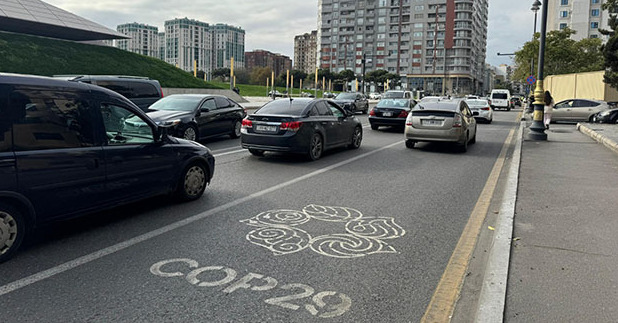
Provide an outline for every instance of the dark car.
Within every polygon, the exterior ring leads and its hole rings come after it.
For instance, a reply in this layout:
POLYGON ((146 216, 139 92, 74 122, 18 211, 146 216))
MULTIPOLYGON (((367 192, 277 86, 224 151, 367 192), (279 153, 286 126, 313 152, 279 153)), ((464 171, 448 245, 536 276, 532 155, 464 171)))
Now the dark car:
POLYGON ((520 106, 521 108, 522 104, 522 101, 520 97, 512 96, 510 100, 511 107, 520 106))
POLYGON ((49 223, 159 195, 173 194, 183 200, 195 200, 202 195, 214 172, 214 158, 209 149, 197 143, 167 136, 165 128, 159 126, 134 104, 116 92, 88 84, 41 77, 7 74, 0 74, 0 262, 9 259, 19 247, 25 236, 32 233, 33 229, 49 223))
POLYGON ((151 106, 147 113, 157 124, 162 124, 171 126, 170 133, 175 136, 189 140, 195 141, 206 138, 224 135, 229 135, 233 138, 238 138, 240 134, 242 119, 247 115, 245 109, 232 100, 223 96, 202 94, 177 94, 168 96, 160 100, 151 106))
POLYGON ((353 112, 360 112, 364 114, 367 114, 369 108, 369 104, 367 98, 363 94, 359 93, 351 92, 341 93, 336 96, 333 101, 346 110, 353 112))
POLYGON ((596 123, 617 124, 618 122, 618 107, 613 109, 606 110, 599 112, 593 116, 592 121, 592 122, 596 123))
POLYGON ((314 99, 300 98, 296 99, 271 101, 243 120, 241 139, 241 146, 249 150, 252 155, 261 156, 267 151, 287 152, 305 154, 312 160, 319 160, 324 150, 342 146, 346 146, 353 149, 359 148, 362 140, 362 123, 350 112, 344 110, 332 101, 321 99, 314 99))
POLYGON ((378 130, 380 126, 394 126, 403 128, 405 125, 407 116, 412 108, 416 105, 416 101, 409 99, 382 99, 377 104, 370 112, 368 118, 372 130, 378 130))
POLYGON ((62 79, 92 84, 110 89, 122 95, 134 103, 144 111, 151 105, 164 96, 160 83, 156 80, 145 77, 133 76, 111 75, 80 75, 78 76, 54 76, 62 79))

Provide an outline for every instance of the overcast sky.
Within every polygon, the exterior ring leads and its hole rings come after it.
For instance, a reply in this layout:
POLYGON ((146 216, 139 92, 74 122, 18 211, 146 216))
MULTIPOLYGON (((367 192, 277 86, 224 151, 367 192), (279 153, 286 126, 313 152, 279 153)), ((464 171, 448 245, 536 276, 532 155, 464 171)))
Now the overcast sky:
MULTIPOLYGON (((264 49, 272 52, 281 53, 293 59, 293 37, 317 29, 317 0, 197 0, 173 0, 169 1, 149 0, 43 0, 46 2, 115 30, 117 25, 132 22, 137 22, 159 27, 161 32, 166 20, 186 17, 211 24, 222 23, 242 27, 246 32, 246 50, 264 49)), ((530 8, 534 0, 490 0, 487 57, 487 62, 493 65, 512 64, 511 58, 504 56, 497 57, 496 53, 513 53, 532 37, 534 16, 530 8)))

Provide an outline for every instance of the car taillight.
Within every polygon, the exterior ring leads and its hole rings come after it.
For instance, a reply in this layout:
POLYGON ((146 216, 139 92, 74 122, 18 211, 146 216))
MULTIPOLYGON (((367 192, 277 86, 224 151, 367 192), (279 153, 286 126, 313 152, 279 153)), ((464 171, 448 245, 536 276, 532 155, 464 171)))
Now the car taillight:
POLYGON ((252 128, 252 121, 247 119, 243 119, 242 122, 242 128, 252 128))
POLYGON ((160 90, 161 98, 165 97, 164 96, 162 88, 160 88, 160 90))
POLYGON ((287 130, 294 131, 298 131, 302 124, 302 122, 296 121, 292 122, 285 122, 281 123, 280 128, 280 130, 287 130))
POLYGON ((481 109, 481 110, 486 111, 490 110, 490 108, 488 107, 484 107, 482 108, 481 109))
POLYGON ((369 114, 371 116, 375 116, 376 114, 375 109, 372 109, 369 114))
POLYGON ((408 116, 408 112, 404 110, 403 111, 402 110, 398 116, 398 118, 406 118, 408 116))
POLYGON ((455 114, 455 115, 452 127, 462 127, 462 119, 461 115, 457 114, 455 114))

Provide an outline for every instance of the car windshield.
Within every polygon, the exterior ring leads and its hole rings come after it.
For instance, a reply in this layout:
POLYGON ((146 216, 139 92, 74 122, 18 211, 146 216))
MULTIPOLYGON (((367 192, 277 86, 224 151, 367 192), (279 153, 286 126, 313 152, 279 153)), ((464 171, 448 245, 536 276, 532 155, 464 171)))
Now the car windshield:
POLYGON ((354 93, 341 93, 335 97, 337 98, 335 99, 344 100, 354 100, 356 98, 356 94, 354 93))
POLYGON ((204 97, 198 96, 169 96, 159 100, 149 107, 150 110, 160 110, 183 111, 192 111, 196 108, 203 98, 204 97))
POLYGON ((384 92, 383 98, 403 98, 404 96, 404 92, 400 91, 389 91, 385 93, 384 92))
POLYGON ((492 94, 492 99, 495 99, 506 100, 508 96, 507 95, 506 93, 496 93, 492 94))
POLYGON ((377 107, 392 107, 405 108, 409 107, 409 100, 403 99, 382 99, 384 100, 380 100, 376 106, 377 107))
POLYGON ((292 100, 286 99, 271 101, 255 112, 256 115, 285 115, 300 116, 307 106, 311 100, 303 99, 296 99, 292 100))

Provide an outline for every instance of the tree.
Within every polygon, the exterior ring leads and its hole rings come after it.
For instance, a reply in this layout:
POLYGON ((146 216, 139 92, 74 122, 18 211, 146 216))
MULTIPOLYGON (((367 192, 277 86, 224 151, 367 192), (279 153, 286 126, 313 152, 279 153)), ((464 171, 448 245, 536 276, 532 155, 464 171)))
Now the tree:
POLYGON ((301 70, 292 70, 290 73, 291 77, 292 75, 294 79, 294 85, 292 86, 300 85, 300 80, 304 80, 307 78, 308 74, 305 72, 301 70))
POLYGON ((220 69, 215 69, 212 73, 212 75, 213 79, 218 78, 222 79, 221 80, 221 81, 225 81, 228 76, 229 78, 230 74, 230 68, 218 68, 220 69))
POLYGON ((618 28, 618 19, 616 14, 618 11, 618 0, 607 0, 602 6, 603 10, 608 10, 610 13, 610 17, 608 23, 611 30, 599 30, 604 35, 609 36, 607 43, 602 48, 602 52, 604 60, 605 73, 604 78, 604 82, 608 84, 613 88, 618 89, 618 34, 615 33, 618 28))
POLYGON ((268 67, 256 67, 251 71, 250 76, 250 83, 254 85, 265 85, 268 78, 269 79, 270 78, 272 74, 272 70, 268 67))
POLYGON ((236 83, 239 84, 249 84, 250 80, 250 73, 244 68, 234 69, 234 75, 236 78, 236 83))
POLYGON ((341 71, 338 76, 338 79, 342 80, 346 82, 350 82, 355 79, 356 79, 355 73, 351 70, 347 69, 342 71, 341 71))
MULTIPOLYGON (((602 63, 601 40, 588 38, 578 41, 572 40, 571 37, 576 32, 568 28, 560 30, 550 31, 546 36, 545 62, 543 72, 544 76, 585 72, 602 70, 602 63)), ((534 34, 534 39, 525 43, 522 49, 515 53, 515 64, 517 67, 513 73, 512 80, 517 81, 525 81, 530 74, 531 67, 530 63, 534 61, 535 70, 532 74, 536 74, 536 71, 539 48, 539 41, 540 33, 534 34)))

